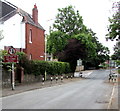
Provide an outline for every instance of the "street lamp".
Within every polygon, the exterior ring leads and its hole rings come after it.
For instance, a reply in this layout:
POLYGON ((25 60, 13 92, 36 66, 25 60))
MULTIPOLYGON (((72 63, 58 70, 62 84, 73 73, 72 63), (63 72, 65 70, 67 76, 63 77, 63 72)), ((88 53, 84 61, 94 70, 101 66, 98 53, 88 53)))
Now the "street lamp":
MULTIPOLYGON (((46 51, 47 39, 46 35, 47 36, 45 33, 44 37, 45 35, 45 39, 44 43, 45 41, 45 46, 44 50, 45 50, 44 54, 38 57, 44 58, 45 61, 47 61, 47 57, 46 54, 47 56, 46 51)), ((46 69, 44 75, 44 79, 46 82, 46 69)))
MULTIPOLYGON (((47 53, 46 55, 47 49, 47 35, 45 33, 45 61, 47 61, 47 55, 46 57, 47 53)), ((46 75, 46 69, 45 72, 45 79, 46 81, 46 77, 47 73, 46 75)))

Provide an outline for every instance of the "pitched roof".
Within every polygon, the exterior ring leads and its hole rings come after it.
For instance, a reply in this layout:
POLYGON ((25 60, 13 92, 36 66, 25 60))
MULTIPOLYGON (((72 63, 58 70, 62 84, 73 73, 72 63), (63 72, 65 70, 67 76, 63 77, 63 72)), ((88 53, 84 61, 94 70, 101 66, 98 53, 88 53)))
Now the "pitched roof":
POLYGON ((16 8, 13 4, 13 7, 8 1, 9 5, 7 3, 0 1, 0 6, 2 11, 1 12, 0 18, 0 22, 3 22, 7 20, 11 17, 15 15, 16 13, 17 6, 16 8))
POLYGON ((0 13, 0 22, 3 23, 7 20, 9 19, 16 14, 18 14, 23 17, 22 23, 23 22, 28 23, 37 27, 43 30, 45 29, 38 23, 39 24, 35 24, 35 22, 33 20, 31 15, 21 9, 14 5, 9 2, 6 1, 6 0, 2 1, 4 2, 0 1, 0 7, 2 7, 2 13, 0 13))
POLYGON ((23 15, 23 21, 21 22, 25 22, 35 26, 43 30, 45 29, 38 23, 39 24, 35 24, 34 20, 32 19, 32 15, 31 15, 19 8, 17 9, 17 13, 19 13, 22 17, 23 15))

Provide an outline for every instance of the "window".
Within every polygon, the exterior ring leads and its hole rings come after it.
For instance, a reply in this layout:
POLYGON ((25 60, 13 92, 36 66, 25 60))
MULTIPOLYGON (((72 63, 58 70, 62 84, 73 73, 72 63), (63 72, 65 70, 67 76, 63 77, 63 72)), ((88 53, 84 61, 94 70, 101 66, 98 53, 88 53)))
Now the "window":
POLYGON ((29 55, 29 60, 32 60, 32 54, 29 55))
POLYGON ((32 29, 30 29, 29 32, 29 43, 32 43, 32 29))

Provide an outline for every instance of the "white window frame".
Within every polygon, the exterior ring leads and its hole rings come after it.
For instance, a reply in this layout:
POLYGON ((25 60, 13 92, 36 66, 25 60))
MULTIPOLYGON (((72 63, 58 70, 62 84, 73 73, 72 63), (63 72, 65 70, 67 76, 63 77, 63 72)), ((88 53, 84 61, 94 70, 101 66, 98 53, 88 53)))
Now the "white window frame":
POLYGON ((30 29, 29 32, 29 43, 32 43, 32 29, 30 29))

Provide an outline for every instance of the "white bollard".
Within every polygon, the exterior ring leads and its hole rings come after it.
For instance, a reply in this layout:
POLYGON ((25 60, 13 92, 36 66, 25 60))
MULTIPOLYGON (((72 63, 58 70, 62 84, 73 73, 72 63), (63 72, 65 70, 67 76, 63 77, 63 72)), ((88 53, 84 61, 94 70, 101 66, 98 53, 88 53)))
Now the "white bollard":
POLYGON ((53 79, 52 75, 50 79, 51 79, 51 85, 53 80, 53 79))
POLYGON ((56 82, 57 84, 58 79, 57 75, 56 78, 56 82))
POLYGON ((43 76, 42 81, 42 85, 44 85, 44 82, 45 80, 43 76))
POLYGON ((63 82, 63 76, 61 76, 61 82, 63 82))

